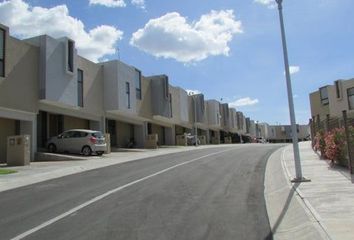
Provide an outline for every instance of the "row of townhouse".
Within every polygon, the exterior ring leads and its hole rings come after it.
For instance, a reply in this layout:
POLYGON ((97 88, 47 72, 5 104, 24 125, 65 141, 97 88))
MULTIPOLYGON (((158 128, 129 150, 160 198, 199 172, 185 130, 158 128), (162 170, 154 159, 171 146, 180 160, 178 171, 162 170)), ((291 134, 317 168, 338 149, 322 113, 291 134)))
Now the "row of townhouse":
POLYGON ((177 136, 189 133, 198 134, 205 144, 210 143, 218 144, 226 142, 225 138, 232 138, 232 142, 242 142, 243 138, 251 133, 247 126, 246 117, 235 109, 214 100, 205 100, 203 94, 188 95, 184 89, 170 85, 168 76, 164 75, 150 76, 143 76, 140 70, 117 60, 108 61, 100 63, 94 63, 78 55, 75 46, 75 41, 66 37, 57 39, 44 35, 22 40, 10 36, 8 27, 0 24, 0 162, 6 161, 6 136, 27 134, 31 136, 31 159, 34 160, 34 153, 45 148, 49 138, 69 129, 82 128, 102 131, 110 134, 111 147, 124 147, 132 143, 137 147, 144 147, 146 137, 150 134, 157 134, 159 145, 175 145, 177 136))
POLYGON ((333 117, 342 118, 343 111, 347 111, 348 116, 354 117, 354 79, 350 79, 348 80, 336 80, 333 85, 328 85, 320 87, 317 91, 310 93, 310 98, 311 112, 312 120, 316 122, 320 122, 325 120, 329 117, 333 117))

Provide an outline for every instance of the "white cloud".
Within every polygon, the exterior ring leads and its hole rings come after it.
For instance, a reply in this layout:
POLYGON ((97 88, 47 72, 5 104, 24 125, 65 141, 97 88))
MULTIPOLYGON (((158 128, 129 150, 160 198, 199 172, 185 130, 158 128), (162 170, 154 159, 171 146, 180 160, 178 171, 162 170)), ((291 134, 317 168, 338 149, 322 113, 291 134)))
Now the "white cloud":
POLYGON ((158 18, 150 19, 144 28, 140 29, 133 34, 131 39, 130 44, 156 57, 171 58, 183 63, 200 61, 210 56, 223 55, 228 56, 230 49, 228 44, 232 39, 235 34, 242 33, 241 21, 236 21, 232 10, 212 11, 208 14, 202 15, 200 19, 196 22, 188 23, 186 18, 176 12, 172 12, 158 18))
POLYGON ((271 9, 273 9, 277 7, 277 5, 275 1, 276 0, 254 0, 254 2, 264 5, 271 9))
POLYGON ((289 69, 290 74, 292 75, 298 73, 300 71, 300 67, 298 66, 290 66, 289 69))
POLYGON ((46 34, 56 38, 66 36, 76 41, 76 46, 80 55, 85 57, 93 61, 97 61, 101 58, 107 55, 115 54, 116 50, 115 48, 117 41, 121 39, 124 33, 112 26, 102 25, 94 28, 86 32, 83 22, 69 15, 69 11, 66 5, 61 5, 50 8, 36 7, 32 7, 22 0, 9 0, 0 3, 0 22, 10 27, 10 31, 16 36, 22 38, 26 38, 46 34))
POLYGON ((193 90, 188 89, 184 90, 186 91, 188 95, 202 94, 201 93, 201 91, 197 90, 193 90))
MULTIPOLYGON (((126 4, 124 0, 89 0, 89 4, 92 5, 101 5, 106 7, 113 8, 126 7, 126 4)), ((131 0, 131 4, 139 8, 144 9, 145 9, 145 0, 131 0)))
POLYGON ((134 5, 139 8, 144 9, 145 9, 145 0, 131 0, 131 4, 134 5))
POLYGON ((89 0, 89 4, 92 5, 102 5, 108 7, 125 7, 126 5, 125 1, 123 0, 89 0))
POLYGON ((234 108, 238 107, 249 106, 254 105, 260 102, 259 101, 258 99, 252 99, 249 97, 244 97, 246 98, 241 98, 237 100, 233 101, 235 102, 230 102, 229 105, 231 107, 236 107, 234 108))

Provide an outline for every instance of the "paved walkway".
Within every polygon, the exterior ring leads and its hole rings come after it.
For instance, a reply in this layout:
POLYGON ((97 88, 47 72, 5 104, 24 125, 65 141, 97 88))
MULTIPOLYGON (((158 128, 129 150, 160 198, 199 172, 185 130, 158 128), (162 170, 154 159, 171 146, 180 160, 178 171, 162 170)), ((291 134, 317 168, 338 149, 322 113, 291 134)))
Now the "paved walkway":
POLYGON ((302 142, 300 145, 300 151, 303 174, 305 177, 311 179, 311 182, 290 185, 290 179, 294 178, 295 174, 295 169, 293 157, 292 145, 289 145, 278 152, 285 177, 288 184, 288 198, 283 203, 288 206, 294 204, 298 206, 294 208, 281 208, 282 204, 274 205, 275 201, 272 202, 272 197, 279 197, 281 190, 274 188, 280 184, 273 181, 273 187, 268 184, 273 177, 269 176, 272 170, 267 168, 268 174, 266 178, 266 188, 265 195, 268 203, 267 207, 269 211, 271 225, 277 227, 278 232, 275 233, 275 239, 293 239, 297 234, 301 235, 300 239, 331 239, 350 240, 354 239, 354 176, 350 176, 345 169, 338 167, 331 168, 327 160, 320 160, 319 156, 312 150, 310 142, 302 142), (300 204, 304 210, 301 214, 300 204), (305 219, 302 213, 306 213, 307 217, 305 219), (278 209, 286 209, 282 212, 278 209))

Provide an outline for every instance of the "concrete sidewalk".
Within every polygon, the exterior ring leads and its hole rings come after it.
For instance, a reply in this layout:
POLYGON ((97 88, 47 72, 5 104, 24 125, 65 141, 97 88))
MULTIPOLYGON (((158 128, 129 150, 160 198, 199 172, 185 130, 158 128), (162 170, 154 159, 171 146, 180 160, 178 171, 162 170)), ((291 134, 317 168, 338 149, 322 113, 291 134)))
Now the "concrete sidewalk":
MULTIPOLYGON (((5 175, 0 175, 0 192, 28 185, 40 182, 65 176, 108 166, 130 161, 162 155, 180 152, 190 151, 216 147, 220 147, 221 145, 204 145, 196 147, 195 146, 181 147, 176 146, 170 147, 166 147, 150 150, 146 149, 139 151, 117 152, 113 152, 109 154, 106 154, 101 157, 95 156, 88 157, 84 160, 52 161, 31 162, 30 166, 12 167, 8 167, 8 169, 12 169, 18 171, 17 173, 5 175)), ((223 145, 223 147, 233 146, 235 145, 223 145)), ((81 155, 78 159, 82 159, 81 155)))
MULTIPOLYGON (((294 179, 295 173, 292 145, 289 145, 277 152, 280 163, 273 159, 269 161, 267 168, 265 191, 265 195, 267 203, 267 208, 270 219, 271 226, 276 227, 274 235, 276 239, 309 239, 336 239, 341 240, 350 239, 354 239, 354 190, 353 177, 349 175, 347 171, 339 167, 330 167, 329 162, 325 160, 320 160, 319 156, 312 150, 310 142, 303 142, 299 144, 303 174, 307 178, 312 181, 299 184, 290 184, 290 179, 294 179), (274 181, 274 169, 282 167, 284 178, 288 188, 284 188, 286 185, 274 181), (283 199, 283 201, 277 202, 276 198, 283 199), (282 209, 281 206, 287 206, 282 209), (288 197, 284 200, 284 196, 288 197), (301 210, 299 206, 303 206, 301 210)), ((278 177, 282 174, 278 173, 278 177)))

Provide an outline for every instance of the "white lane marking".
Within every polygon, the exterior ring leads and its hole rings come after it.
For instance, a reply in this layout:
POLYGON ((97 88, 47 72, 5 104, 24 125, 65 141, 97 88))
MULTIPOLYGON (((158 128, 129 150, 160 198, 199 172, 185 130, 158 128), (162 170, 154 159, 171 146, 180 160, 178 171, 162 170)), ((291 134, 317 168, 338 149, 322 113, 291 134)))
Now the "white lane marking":
POLYGON ((111 190, 88 201, 71 209, 70 210, 59 215, 23 233, 11 239, 12 240, 19 240, 24 238, 50 225, 76 212, 106 197, 124 189, 128 187, 143 181, 171 170, 178 167, 194 162, 198 160, 218 154, 229 151, 234 150, 232 149, 229 149, 225 150, 209 154, 184 162, 170 167, 147 176, 129 183, 119 187, 111 190))

